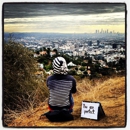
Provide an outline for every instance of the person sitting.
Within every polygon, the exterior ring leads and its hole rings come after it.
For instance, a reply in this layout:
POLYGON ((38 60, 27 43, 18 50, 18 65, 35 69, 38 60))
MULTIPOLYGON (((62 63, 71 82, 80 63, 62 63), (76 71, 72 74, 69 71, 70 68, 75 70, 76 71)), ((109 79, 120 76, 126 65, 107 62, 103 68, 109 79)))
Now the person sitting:
POLYGON ((72 95, 74 92, 75 94, 77 90, 76 87, 76 82, 75 78, 71 75, 68 74, 68 70, 67 66, 66 61, 63 57, 57 57, 53 60, 52 64, 53 68, 53 72, 54 74, 48 77, 47 80, 47 86, 49 90, 49 98, 48 103, 49 109, 50 111, 57 110, 62 110, 64 109, 69 110, 70 113, 73 112, 74 101, 72 95))

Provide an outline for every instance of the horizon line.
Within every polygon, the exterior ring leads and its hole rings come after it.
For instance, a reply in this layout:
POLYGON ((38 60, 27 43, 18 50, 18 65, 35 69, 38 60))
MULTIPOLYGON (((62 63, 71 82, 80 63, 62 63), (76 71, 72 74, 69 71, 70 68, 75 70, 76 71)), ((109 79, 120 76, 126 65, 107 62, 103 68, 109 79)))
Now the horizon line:
POLYGON ((51 33, 56 34, 126 34, 122 32, 111 32, 113 31, 106 33, 97 33, 93 32, 93 33, 92 32, 88 33, 87 32, 81 33, 75 33, 77 32, 73 33, 69 33, 57 32, 2 32, 5 33, 49 33, 47 34, 51 33))

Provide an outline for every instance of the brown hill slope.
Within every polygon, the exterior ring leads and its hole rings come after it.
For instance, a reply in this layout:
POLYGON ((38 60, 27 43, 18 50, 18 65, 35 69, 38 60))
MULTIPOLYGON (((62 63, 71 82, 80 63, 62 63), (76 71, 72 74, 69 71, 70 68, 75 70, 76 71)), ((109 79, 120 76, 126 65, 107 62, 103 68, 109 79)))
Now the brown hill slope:
POLYGON ((86 79, 82 80, 79 82, 77 82, 77 87, 78 91, 77 93, 73 95, 75 103, 73 115, 74 115, 74 119, 73 121, 63 122, 51 122, 45 117, 44 117, 40 119, 40 115, 48 111, 47 104, 47 100, 34 110, 30 110, 22 113, 10 124, 7 126, 12 127, 123 127, 127 124, 126 123, 125 98, 126 94, 125 93, 125 77, 118 77, 114 78, 110 78, 104 81, 99 80, 93 81, 88 80, 86 79), (83 118, 80 117, 81 111, 81 104, 83 100, 88 101, 95 101, 100 102, 106 115, 105 117, 98 121, 89 119, 83 118))

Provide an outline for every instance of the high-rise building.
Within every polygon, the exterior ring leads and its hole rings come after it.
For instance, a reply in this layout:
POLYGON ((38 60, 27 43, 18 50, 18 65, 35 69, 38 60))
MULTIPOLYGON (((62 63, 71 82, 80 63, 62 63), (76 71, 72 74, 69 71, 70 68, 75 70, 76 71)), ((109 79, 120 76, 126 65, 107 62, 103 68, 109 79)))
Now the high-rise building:
POLYGON ((88 46, 92 46, 92 41, 88 41, 88 46))
POLYGON ((98 39, 97 42, 98 47, 100 42, 98 39))

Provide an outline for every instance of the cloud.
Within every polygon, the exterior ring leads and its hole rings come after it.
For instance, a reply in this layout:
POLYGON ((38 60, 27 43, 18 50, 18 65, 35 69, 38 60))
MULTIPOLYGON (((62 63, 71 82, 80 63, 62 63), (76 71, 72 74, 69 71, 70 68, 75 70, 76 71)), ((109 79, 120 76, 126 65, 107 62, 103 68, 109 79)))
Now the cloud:
POLYGON ((73 3, 69 4, 61 3, 63 4, 37 3, 23 3, 16 4, 12 3, 5 3, 3 6, 4 29, 7 32, 37 32, 84 32, 92 30, 94 33, 95 29, 97 29, 102 27, 107 28, 110 24, 110 26, 114 25, 114 27, 122 27, 124 30, 125 22, 125 4, 111 4, 107 3, 105 4, 101 3, 99 4, 93 3, 95 4, 85 3, 81 4, 79 3, 75 4, 73 3))
POLYGON ((102 25, 119 24, 117 25, 122 24, 126 23, 125 22, 125 13, 122 13, 118 12, 120 13, 106 13, 102 14, 98 15, 100 14, 86 15, 66 15, 50 16, 42 16, 38 17, 34 18, 36 17, 31 18, 33 17, 25 18, 16 18, 4 19, 4 23, 7 24, 37 24, 37 26, 41 26, 41 23, 44 27, 46 25, 57 27, 55 26, 62 26, 62 28, 64 24, 64 26, 81 25, 102 25))
POLYGON ((125 4, 107 3, 97 3, 99 4, 93 3, 58 3, 23 3, 5 3, 3 6, 4 19, 5 18, 26 18, 31 17, 48 16, 65 15, 83 15, 96 14, 109 13, 120 12, 124 12, 125 10, 125 4))

